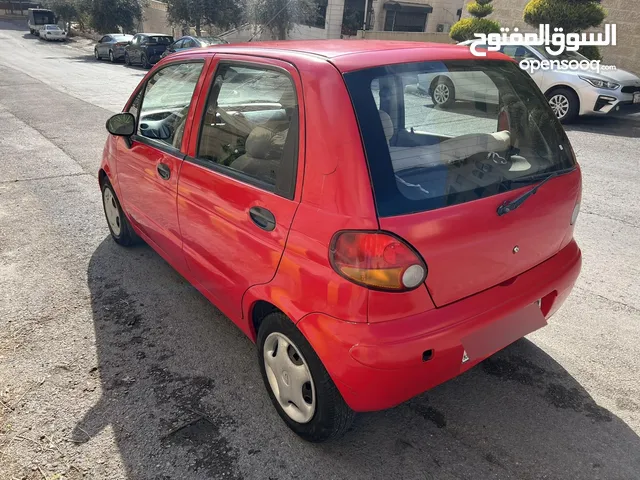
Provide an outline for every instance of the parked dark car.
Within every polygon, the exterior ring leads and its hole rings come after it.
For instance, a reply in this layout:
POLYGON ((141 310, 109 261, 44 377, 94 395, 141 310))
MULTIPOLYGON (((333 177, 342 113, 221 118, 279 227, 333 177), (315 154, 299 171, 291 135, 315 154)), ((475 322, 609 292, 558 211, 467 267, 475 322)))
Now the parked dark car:
POLYGON ((164 34, 146 33, 141 34, 136 34, 128 45, 125 47, 124 60, 126 65, 139 64, 146 68, 158 62, 166 49, 174 40, 172 36, 164 34))
POLYGON ((104 36, 99 40, 94 49, 94 55, 97 61, 107 57, 112 62, 116 62, 116 61, 124 58, 125 48, 134 37, 131 35, 118 33, 108 34, 104 36))
POLYGON ((175 41, 175 42, 168 46, 164 53, 162 54, 162 58, 166 57, 169 54, 194 48, 203 48, 211 45, 228 44, 229 42, 219 37, 214 36, 202 37, 185 36, 175 41))

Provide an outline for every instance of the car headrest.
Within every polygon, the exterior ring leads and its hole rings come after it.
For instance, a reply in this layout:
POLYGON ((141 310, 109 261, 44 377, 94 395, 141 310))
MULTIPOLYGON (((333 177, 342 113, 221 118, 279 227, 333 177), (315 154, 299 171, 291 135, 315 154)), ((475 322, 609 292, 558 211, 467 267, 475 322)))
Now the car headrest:
POLYGON ((282 151, 287 131, 275 132, 262 126, 258 126, 253 129, 245 141, 245 150, 248 155, 257 159, 268 159, 274 156, 274 153, 279 156, 282 151))
POLYGON ((392 120, 390 116, 384 110, 379 110, 380 119, 387 142, 389 142, 392 137, 394 133, 394 128, 392 120))

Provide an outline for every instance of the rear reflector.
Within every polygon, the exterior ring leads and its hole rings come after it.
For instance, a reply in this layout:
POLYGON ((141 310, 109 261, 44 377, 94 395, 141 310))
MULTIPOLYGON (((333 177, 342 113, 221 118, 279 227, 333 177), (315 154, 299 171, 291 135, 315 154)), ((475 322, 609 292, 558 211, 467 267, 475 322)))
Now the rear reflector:
POLYGON ((345 231, 335 234, 330 247, 330 262, 335 271, 345 278, 355 283, 369 288, 392 291, 404 291, 414 289, 425 281, 427 270, 426 265, 419 255, 405 242, 392 234, 381 232, 351 231, 345 231))

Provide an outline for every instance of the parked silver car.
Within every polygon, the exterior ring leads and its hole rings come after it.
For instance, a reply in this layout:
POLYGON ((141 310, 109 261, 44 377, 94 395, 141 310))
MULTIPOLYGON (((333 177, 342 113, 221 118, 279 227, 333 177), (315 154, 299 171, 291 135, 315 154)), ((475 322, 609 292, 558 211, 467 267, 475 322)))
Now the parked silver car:
MULTIPOLYGON (((548 99, 558 118, 565 124, 574 120, 580 115, 599 115, 633 113, 640 111, 640 79, 637 75, 620 69, 598 73, 596 69, 584 70, 557 69, 539 70, 530 73, 535 82, 548 99)), ((418 88, 430 94, 435 105, 448 106, 457 100, 480 101, 488 103, 498 103, 497 89, 491 80, 480 72, 469 73, 468 75, 457 75, 455 84, 446 73, 439 72, 419 77, 418 88), (478 85, 485 85, 486 89, 478 89, 478 85)), ((588 61, 587 58, 576 52, 565 51, 559 56, 550 56, 543 47, 534 47, 522 45, 504 45, 500 51, 519 62, 524 59, 541 61, 546 60, 567 60, 588 61)), ((460 44, 468 46, 473 41, 467 41, 460 44)), ((487 48, 480 44, 477 48, 487 48)))

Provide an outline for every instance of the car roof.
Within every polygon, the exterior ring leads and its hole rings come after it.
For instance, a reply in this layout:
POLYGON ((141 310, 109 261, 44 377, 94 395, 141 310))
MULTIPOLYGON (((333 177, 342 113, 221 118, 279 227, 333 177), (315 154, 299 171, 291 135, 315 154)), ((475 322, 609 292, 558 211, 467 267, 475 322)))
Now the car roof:
POLYGON ((139 33, 139 35, 152 36, 171 37, 173 36, 171 34, 157 33, 153 33, 141 32, 143 33, 139 33))
POLYGON ((492 60, 515 61, 506 55, 496 52, 489 52, 485 57, 476 57, 470 51, 469 47, 452 44, 420 42, 372 40, 289 40, 285 41, 266 41, 224 44, 210 46, 197 53, 192 51, 179 52, 171 56, 173 59, 198 55, 202 52, 240 54, 269 57, 295 63, 295 59, 306 58, 310 60, 323 58, 332 63, 341 71, 345 72, 384 65, 425 61, 456 60, 492 60))

